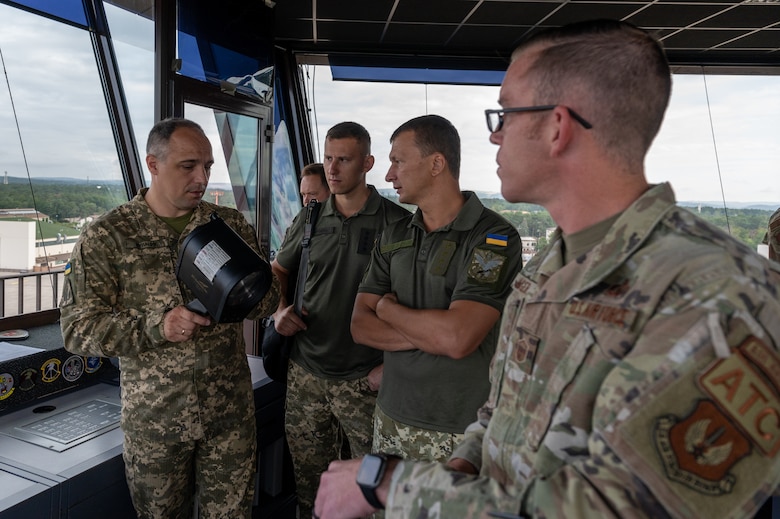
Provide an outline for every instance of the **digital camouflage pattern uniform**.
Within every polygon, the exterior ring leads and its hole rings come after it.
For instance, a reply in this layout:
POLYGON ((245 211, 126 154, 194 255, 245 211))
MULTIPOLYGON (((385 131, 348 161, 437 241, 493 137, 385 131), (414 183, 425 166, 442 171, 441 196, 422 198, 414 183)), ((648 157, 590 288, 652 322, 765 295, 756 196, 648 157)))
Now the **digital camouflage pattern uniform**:
POLYGON ((563 266, 561 234, 555 233, 549 246, 535 256, 515 280, 503 314, 501 338, 491 369, 491 396, 452 457, 464 458, 480 469, 479 477, 450 472, 443 465, 400 463, 393 476, 386 516, 458 519, 491 517, 490 511, 528 517, 749 518, 780 483, 780 354, 780 302, 778 298, 780 271, 738 241, 675 205, 672 189, 664 184, 652 187, 618 218, 602 242, 589 252, 563 266))
MULTIPOLYGON (((413 309, 447 309, 455 300, 471 301, 492 307, 501 312, 511 288, 510 283, 522 266, 522 244, 519 234, 507 220, 484 206, 473 192, 465 191, 464 204, 452 222, 430 232, 426 230, 420 210, 388 227, 383 233, 358 291, 382 296, 391 292, 397 295, 399 303, 413 309)), ((384 353, 384 368, 375 417, 373 450, 413 459, 446 461, 466 428, 474 419, 477 411, 487 398, 490 387, 488 376, 490 362, 495 351, 499 328, 497 321, 473 353, 459 360, 443 355, 434 355, 418 349, 384 353)))
MULTIPOLYGON (((192 511, 196 468, 201 517, 245 517, 250 511, 254 485, 256 436, 252 388, 241 323, 214 324, 200 329, 192 339, 179 343, 168 342, 163 335, 163 319, 166 312, 195 298, 176 278, 175 269, 179 248, 186 236, 198 226, 207 223, 213 211, 260 253, 253 229, 238 211, 201 201, 181 236, 152 212, 144 200, 145 189, 133 199, 98 218, 82 232, 66 272, 61 305, 61 325, 66 349, 76 354, 119 357, 121 370, 122 417, 120 423, 125 435, 124 457, 129 488, 140 517, 192 517, 192 511)), ((278 280, 274 277, 272 288, 247 318, 256 319, 272 313, 278 304, 279 292, 278 280)))
POLYGON ((767 234, 766 232, 763 242, 768 245, 768 258, 780 262, 780 209, 777 209, 769 218, 767 234))
MULTIPOLYGON (((302 518, 310 516, 321 474, 332 460, 340 457, 344 438, 348 440, 352 457, 359 457, 371 451, 372 421, 377 392, 370 389, 366 377, 373 368, 382 363, 382 352, 354 342, 350 330, 351 317, 358 285, 368 263, 375 242, 387 224, 409 214, 407 210, 380 195, 373 186, 369 186, 370 194, 362 210, 346 218, 335 208, 334 197, 329 197, 322 205, 312 238, 303 301, 307 329, 295 334, 288 373, 285 422, 287 439, 293 461, 297 492, 302 518)), ((296 269, 300 259, 304 219, 301 212, 294 220, 276 257, 277 263, 290 272, 296 269)))

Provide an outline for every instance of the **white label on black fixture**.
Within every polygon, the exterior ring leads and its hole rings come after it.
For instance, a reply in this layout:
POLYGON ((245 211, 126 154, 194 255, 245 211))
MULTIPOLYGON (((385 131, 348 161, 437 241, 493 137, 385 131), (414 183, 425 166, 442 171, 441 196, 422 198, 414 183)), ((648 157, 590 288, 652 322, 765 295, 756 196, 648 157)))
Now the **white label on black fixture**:
POLYGON ((208 279, 212 282, 217 273, 231 258, 216 242, 212 240, 201 249, 195 257, 194 264, 203 274, 208 279))

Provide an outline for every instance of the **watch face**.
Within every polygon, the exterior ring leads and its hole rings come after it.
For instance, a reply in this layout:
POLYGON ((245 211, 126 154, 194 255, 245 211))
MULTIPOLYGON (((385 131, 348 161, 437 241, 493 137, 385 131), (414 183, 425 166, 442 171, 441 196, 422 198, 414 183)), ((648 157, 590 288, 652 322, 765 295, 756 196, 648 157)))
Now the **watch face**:
POLYGON ((380 483, 379 479, 381 476, 380 471, 384 461, 383 459, 377 456, 368 454, 364 457, 358 471, 357 480, 358 484, 370 487, 375 487, 380 483))

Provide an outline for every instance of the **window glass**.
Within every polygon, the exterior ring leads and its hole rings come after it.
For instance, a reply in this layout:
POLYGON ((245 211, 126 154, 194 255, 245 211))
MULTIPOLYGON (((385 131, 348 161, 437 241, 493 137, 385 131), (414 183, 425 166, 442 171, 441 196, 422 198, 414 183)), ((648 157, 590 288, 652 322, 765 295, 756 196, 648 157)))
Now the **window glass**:
POLYGON ((277 124, 273 146, 272 182, 271 219, 270 251, 273 258, 280 247, 286 230, 292 220, 302 207, 299 192, 298 178, 293 159, 290 137, 287 128, 286 122, 282 120, 277 124))
MULTIPOLYGON (((119 68, 124 93, 129 112, 138 153, 142 163, 145 156, 145 147, 148 134, 154 123, 154 21, 116 6, 106 3, 104 5, 116 58, 119 68)), ((143 166, 145 182, 149 186, 150 176, 147 168, 143 166)))
MULTIPOLYGON (((126 193, 89 35, 86 31, 0 3, 0 50, 4 75, 0 88, 0 176, 0 272, 3 276, 62 268, 83 225, 96 216, 126 200, 126 193)), ((9 285, 28 282, 18 278, 5 287, 4 315, 14 315, 53 307, 51 290, 58 291, 61 285, 55 278, 42 281, 50 292, 42 297, 43 308, 36 308, 34 283, 41 280, 30 278, 32 285, 24 290, 25 305, 20 310, 16 302, 17 294, 9 285)))
MULTIPOLYGON (((780 204, 780 184, 776 181, 780 159, 780 137, 773 124, 780 115, 780 76, 698 75, 674 75, 671 101, 660 132, 649 152, 646 162, 646 174, 651 183, 670 181, 679 202, 757 250, 764 234, 769 216, 780 204)), ((501 198, 495 160, 497 147, 490 143, 484 116, 485 108, 498 108, 499 86, 436 85, 332 81, 329 67, 315 66, 309 87, 318 154, 322 153, 322 138, 333 124, 351 119, 363 124, 372 135, 372 151, 377 161, 366 178, 387 196, 395 200, 395 193, 384 178, 389 166, 390 135, 401 124, 410 118, 429 113, 445 116, 457 127, 462 140, 461 188, 475 191, 486 204, 497 209, 518 227, 521 235, 536 239, 543 244, 553 222, 542 208, 508 204, 501 198)))

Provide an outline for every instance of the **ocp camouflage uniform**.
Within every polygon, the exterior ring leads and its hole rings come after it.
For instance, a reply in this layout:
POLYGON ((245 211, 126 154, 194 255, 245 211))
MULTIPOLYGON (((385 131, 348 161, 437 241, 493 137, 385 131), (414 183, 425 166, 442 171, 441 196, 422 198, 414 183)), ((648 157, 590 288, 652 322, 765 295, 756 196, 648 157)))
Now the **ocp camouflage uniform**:
POLYGON ((563 265, 562 236, 556 232, 547 248, 535 256, 517 277, 504 311, 501 339, 491 367, 492 394, 454 456, 468 460, 481 470, 478 477, 449 472, 443 465, 402 462, 393 474, 387 517, 488 518, 493 511, 532 517, 742 518, 752 516, 780 482, 780 354, 780 304, 778 297, 779 269, 724 233, 675 205, 671 188, 665 184, 653 187, 618 217, 598 246, 563 265))
MULTIPOLYGON (((251 377, 246 357, 242 323, 215 324, 202 328, 188 342, 170 343, 163 336, 163 321, 166 311, 195 299, 192 293, 176 279, 175 269, 179 248, 186 236, 198 226, 206 223, 214 211, 259 253, 254 231, 238 211, 201 202, 181 235, 156 216, 144 201, 145 188, 136 197, 99 218, 83 231, 67 268, 61 306, 61 324, 66 349, 80 355, 119 356, 121 371, 122 411, 121 426, 125 436, 124 456, 129 487, 139 517, 191 517, 195 484, 199 487, 201 517, 247 517, 251 508, 255 468, 255 424, 251 377)), ((247 317, 253 320, 272 313, 278 304, 279 292, 278 280, 274 277, 272 288, 247 317)))
POLYGON ((780 262, 780 209, 777 209, 769 218, 767 234, 766 232, 763 242, 768 245, 768 258, 780 262))
MULTIPOLYGON (((345 217, 335 208, 334 197, 328 198, 322 205, 311 243, 303 301, 307 314, 304 318, 307 328, 295 335, 288 372, 285 418, 286 435, 293 461, 297 492, 302 519, 311 515, 320 475, 332 460, 340 457, 345 437, 348 441, 350 456, 359 457, 371 450, 373 411, 377 393, 369 388, 366 377, 372 369, 382 363, 382 352, 354 342, 350 330, 350 321, 358 285, 367 265, 376 240, 386 225, 408 214, 407 210, 380 195, 373 186, 368 186, 370 193, 364 207, 354 215, 345 217)), ((300 259, 304 219, 301 211, 288 229, 283 243, 275 260, 288 271, 296 269, 300 259)))

